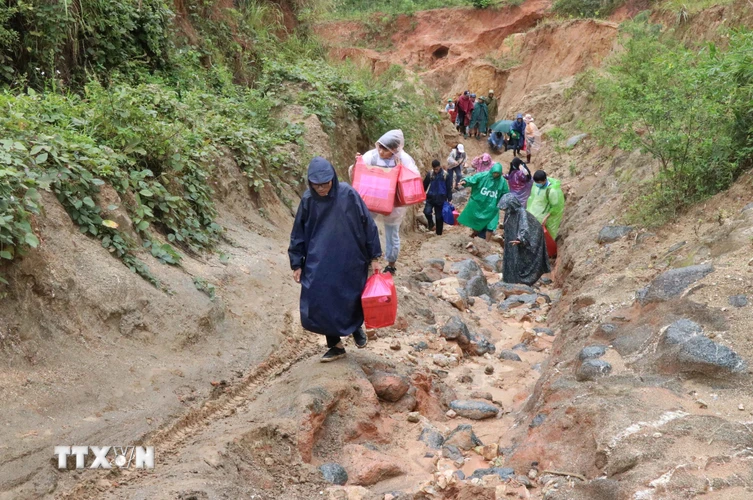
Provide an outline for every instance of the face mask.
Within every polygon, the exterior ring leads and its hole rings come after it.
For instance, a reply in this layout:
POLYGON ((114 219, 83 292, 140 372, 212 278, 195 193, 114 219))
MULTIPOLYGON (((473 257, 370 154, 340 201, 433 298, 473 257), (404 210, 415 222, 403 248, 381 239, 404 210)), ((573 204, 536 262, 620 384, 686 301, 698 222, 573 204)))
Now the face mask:
POLYGON ((546 182, 540 184, 538 183, 536 183, 536 185, 539 189, 543 189, 546 185, 546 182))

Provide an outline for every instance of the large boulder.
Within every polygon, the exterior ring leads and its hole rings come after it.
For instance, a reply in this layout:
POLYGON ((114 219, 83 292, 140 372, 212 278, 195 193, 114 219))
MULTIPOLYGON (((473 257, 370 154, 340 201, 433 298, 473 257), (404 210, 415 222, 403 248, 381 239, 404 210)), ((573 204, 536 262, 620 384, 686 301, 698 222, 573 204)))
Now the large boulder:
POLYGON ((491 296, 491 292, 488 286, 485 276, 481 275, 472 277, 466 284, 465 289, 467 296, 472 297, 479 297, 483 295, 491 296))
POLYGON ((462 261, 455 263, 451 265, 451 270, 457 273, 457 278, 464 280, 469 280, 475 276, 483 276, 483 272, 482 270, 474 259, 467 259, 462 261))
POLYGON ((687 319, 681 319, 667 327, 660 340, 661 366, 667 371, 718 377, 745 372, 747 368, 747 363, 736 352, 725 346, 713 341, 702 334, 702 328, 696 323, 687 319))
POLYGON ((481 420, 496 417, 499 413, 499 408, 485 401, 463 400, 455 400, 450 403, 450 408, 460 416, 474 420, 481 420))
POLYGON ((602 244, 606 243, 610 243, 616 241, 630 233, 634 229, 630 226, 606 226, 601 229, 597 238, 597 243, 602 244))
POLYGON ((641 305, 645 305, 654 302, 659 302, 668 300, 681 294, 688 286, 709 274, 714 270, 713 266, 709 263, 668 270, 657 277, 645 288, 640 290, 636 294, 636 298, 641 305))

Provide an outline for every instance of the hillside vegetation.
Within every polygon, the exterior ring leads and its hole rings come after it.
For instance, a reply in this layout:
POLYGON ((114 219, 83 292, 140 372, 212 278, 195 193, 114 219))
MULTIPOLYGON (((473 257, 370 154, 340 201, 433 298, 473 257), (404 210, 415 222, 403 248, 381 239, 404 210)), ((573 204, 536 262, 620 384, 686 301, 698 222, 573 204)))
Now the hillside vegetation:
POLYGON ((178 266, 184 253, 210 251, 222 234, 208 181, 214 169, 214 159, 229 150, 255 190, 274 189, 280 194, 280 185, 302 186, 305 161, 299 162, 281 146, 301 142, 302 128, 276 118, 283 107, 296 103, 317 116, 330 131, 338 111, 354 116, 366 137, 373 138, 388 128, 402 127, 409 141, 423 133, 427 124, 438 120, 425 101, 396 68, 377 78, 350 66, 333 66, 325 61, 321 47, 303 31, 287 32, 277 5, 245 0, 230 8, 226 2, 197 0, 175 2, 174 6, 159 0, 72 2, 9 1, 9 8, 0 14, 0 70, 2 114, 0 118, 0 260, 9 261, 40 244, 34 230, 34 217, 41 213, 40 190, 52 191, 78 226, 135 271, 160 287, 146 263, 135 256, 138 243, 104 215, 117 207, 100 205, 98 194, 106 183, 118 192, 144 246, 161 262, 178 266))

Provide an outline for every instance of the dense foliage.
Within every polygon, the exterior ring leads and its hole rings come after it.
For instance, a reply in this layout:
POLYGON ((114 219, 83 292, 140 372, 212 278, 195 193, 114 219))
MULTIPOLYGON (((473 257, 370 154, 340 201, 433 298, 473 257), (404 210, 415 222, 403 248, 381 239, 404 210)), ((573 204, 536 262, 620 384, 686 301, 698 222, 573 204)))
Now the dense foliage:
POLYGON ((510 0, 323 0, 330 7, 323 12, 325 17, 334 18, 355 18, 374 13, 380 13, 389 15, 404 14, 411 14, 423 10, 452 7, 469 7, 484 8, 496 6, 502 6, 508 4, 510 0))
POLYGON ((621 0, 555 0, 553 6, 553 11, 561 16, 575 18, 595 18, 606 17, 613 13, 616 8, 623 3, 621 0))
POLYGON ((641 192, 630 213, 633 220, 652 225, 663 223, 687 206, 702 200, 730 186, 740 173, 752 166, 753 152, 753 32, 749 30, 731 31, 728 45, 722 49, 710 43, 700 47, 687 47, 669 36, 663 35, 658 27, 640 21, 626 26, 625 52, 608 69, 608 74, 596 82, 596 90, 601 108, 602 138, 613 144, 615 136, 621 149, 629 150, 640 148, 658 160, 660 167, 658 174, 640 188, 641 192))
POLYGON ((281 184, 301 185, 304 165, 295 161, 284 145, 301 142, 302 127, 275 119, 282 107, 295 103, 318 115, 326 127, 332 128, 339 108, 357 118, 364 133, 373 138, 388 128, 403 127, 409 140, 422 136, 428 123, 439 118, 416 97, 416 89, 396 70, 378 79, 351 66, 331 66, 323 59, 320 46, 296 34, 280 39, 274 33, 281 30, 279 11, 252 1, 237 2, 239 7, 220 11, 211 1, 184 2, 192 25, 173 32, 173 17, 164 3, 154 0, 88 3, 73 3, 17 0, 0 18, 0 40, 11 41, 1 56, 6 87, 0 91, 0 259, 8 261, 40 243, 34 231, 34 217, 41 212, 41 191, 53 192, 82 232, 96 239, 134 271, 160 286, 146 264, 137 258, 140 245, 163 263, 178 265, 184 253, 212 250, 221 235, 210 181, 218 155, 231 154, 244 173, 252 190, 273 189, 279 194, 281 184), (123 207, 104 206, 101 193, 110 186, 119 194, 123 207), (133 233, 107 217, 124 208, 133 223, 133 233), (62 19, 70 22, 43 32, 44 26, 62 19), (72 46, 83 48, 74 59, 66 59, 72 46), (88 17, 95 4, 101 9, 88 17))

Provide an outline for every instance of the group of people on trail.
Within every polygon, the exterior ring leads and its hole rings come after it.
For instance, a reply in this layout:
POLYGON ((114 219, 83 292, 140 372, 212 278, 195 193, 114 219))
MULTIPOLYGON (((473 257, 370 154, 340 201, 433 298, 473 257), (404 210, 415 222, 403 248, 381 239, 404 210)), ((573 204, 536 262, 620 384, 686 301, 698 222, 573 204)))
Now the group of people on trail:
MULTIPOLYGON (((385 239, 384 252, 387 262, 383 272, 395 274, 400 248, 400 226, 408 208, 396 206, 388 216, 370 212, 360 194, 349 185, 340 181, 332 164, 322 156, 310 161, 307 174, 308 187, 300 202, 291 233, 288 251, 294 280, 301 285, 300 305, 301 325, 307 330, 325 336, 328 349, 320 361, 329 362, 346 355, 343 339, 351 335, 357 348, 365 347, 368 340, 363 328, 364 315, 360 299, 370 272, 379 273, 383 249, 376 220, 382 219, 385 239)), ((516 156, 511 163, 508 174, 504 174, 500 163, 493 163, 490 155, 484 154, 473 164, 477 172, 466 178, 461 175, 467 159, 463 144, 457 144, 448 158, 446 170, 437 159, 422 179, 427 201, 424 210, 430 229, 440 236, 443 232, 442 206, 451 201, 454 188, 470 188, 470 199, 457 221, 472 229, 474 235, 489 239, 499 225, 500 210, 504 211, 504 253, 503 278, 504 282, 532 284, 550 270, 542 225, 556 239, 564 208, 564 197, 558 180, 549 178, 541 169, 532 175, 523 161, 516 156)), ((375 147, 362 156, 366 165, 393 168, 399 165, 419 174, 415 161, 404 150, 404 136, 401 130, 391 130, 376 141, 375 147)))
POLYGON ((455 101, 449 99, 445 109, 456 128, 466 139, 470 136, 480 140, 482 136, 486 136, 489 123, 493 123, 496 119, 498 107, 498 102, 494 94, 494 90, 490 89, 487 96, 478 96, 467 89, 455 101))
POLYGON ((526 156, 526 160, 529 164, 531 161, 532 152, 540 146, 538 143, 540 134, 533 117, 529 114, 524 115, 518 112, 507 134, 502 130, 491 130, 487 141, 490 148, 494 153, 504 152, 511 149, 516 157, 520 155, 522 150, 525 149, 526 156))

